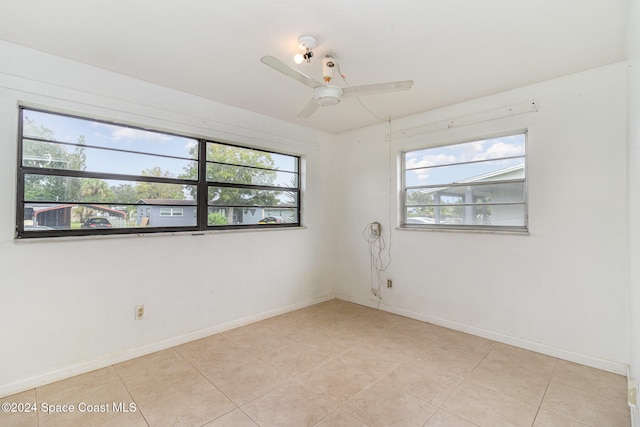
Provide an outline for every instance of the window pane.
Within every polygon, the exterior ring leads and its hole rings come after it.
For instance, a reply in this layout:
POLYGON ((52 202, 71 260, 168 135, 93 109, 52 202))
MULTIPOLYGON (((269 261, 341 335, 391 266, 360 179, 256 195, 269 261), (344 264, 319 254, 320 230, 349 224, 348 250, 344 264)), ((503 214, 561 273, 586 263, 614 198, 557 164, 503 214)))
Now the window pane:
POLYGON ((270 169, 275 169, 275 163, 271 153, 263 151, 209 142, 207 145, 207 161, 236 165, 258 167, 270 169))
POLYGON ((146 203, 141 203, 135 207, 137 227, 191 227, 197 225, 197 207, 195 201, 187 200, 150 200, 146 203), (175 205, 170 204, 175 203, 175 205))
MULTIPOLYGON (((113 229, 151 227, 184 226, 195 226, 195 218, 192 214, 191 218, 181 217, 160 218, 160 207, 145 205, 131 205, 127 206, 110 204, 88 204, 84 205, 44 203, 30 203, 25 206, 25 214, 24 225, 25 231, 78 230, 113 229)), ((185 209, 195 212, 196 207, 194 205, 185 209)))
POLYGON ((214 206, 216 207, 209 207, 208 220, 208 226, 240 225, 262 225, 293 224, 298 223, 297 209, 291 208, 267 209, 269 208, 253 207, 214 206))
POLYGON ((407 207, 405 213, 406 217, 405 224, 410 225, 464 225, 501 226, 510 226, 521 227, 525 222, 525 204, 519 204, 494 205, 488 204, 464 205, 457 204, 449 205, 414 207, 407 207))
POLYGON ((417 169, 406 171, 406 186, 434 185, 463 182, 494 181, 500 180, 521 179, 524 177, 524 170, 525 158, 515 158, 517 159, 499 160, 494 160, 485 162, 417 169))
POLYGON ((260 169, 229 165, 213 164, 207 164, 207 180, 211 182, 231 183, 238 184, 288 187, 290 188, 297 187, 297 181, 298 175, 294 173, 260 169))
POLYGON ((213 187, 209 187, 209 193, 208 204, 211 206, 260 206, 266 207, 277 206, 296 207, 298 203, 298 193, 294 191, 261 190, 245 188, 213 187))
POLYGON ((141 200, 193 200, 197 190, 195 185, 186 185, 136 181, 112 180, 106 180, 95 178, 83 178, 63 176, 25 174, 24 181, 24 201, 37 201, 75 203, 88 203, 92 202, 103 203, 136 204, 141 200))
POLYGON ((86 119, 24 109, 23 114, 23 136, 69 143, 114 149, 134 151, 152 154, 172 156, 197 159, 197 140, 164 133, 145 130, 86 119))
POLYGON ((47 142, 25 139, 23 143, 24 147, 23 166, 72 170, 82 170, 90 172, 113 173, 146 176, 158 176, 176 178, 184 176, 188 179, 198 179, 184 174, 189 169, 197 170, 197 160, 191 160, 160 157, 153 155, 116 151, 78 146, 67 146, 52 142, 47 142))
POLYGON ((274 165, 277 170, 284 171, 295 172, 299 172, 298 167, 298 158, 293 156, 283 155, 281 154, 271 153, 272 160, 274 161, 274 165))
POLYGON ((478 184, 461 186, 457 187, 417 189, 409 189, 406 193, 406 206, 433 205, 441 205, 461 203, 468 203, 472 204, 485 203, 520 203, 525 201, 525 193, 524 182, 515 182, 513 183, 478 184))
POLYGON ((420 168, 441 165, 448 165, 452 164, 503 158, 525 155, 525 134, 514 135, 451 145, 447 146, 425 149, 407 152, 405 158, 405 165, 406 169, 420 168))
POLYGON ((404 153, 403 158, 404 182, 404 217, 403 224, 411 227, 472 226, 479 228, 486 226, 505 226, 525 229, 527 221, 526 214, 526 191, 525 146, 526 134, 499 137, 440 147, 417 150, 404 153))
POLYGON ((298 173, 300 157, 185 137, 88 119, 20 108, 21 147, 18 172, 19 188, 23 193, 18 195, 17 237, 32 237, 39 232, 48 237, 71 235, 98 230, 100 234, 128 229, 138 233, 183 227, 204 230, 213 226, 298 224, 300 178, 298 173), (201 196, 207 200, 198 200, 198 188, 217 181, 201 196), (198 207, 209 204, 207 216, 198 214, 198 207), (206 158, 198 158, 202 147, 206 148, 206 158), (199 171, 206 168, 206 176, 200 176, 199 171))

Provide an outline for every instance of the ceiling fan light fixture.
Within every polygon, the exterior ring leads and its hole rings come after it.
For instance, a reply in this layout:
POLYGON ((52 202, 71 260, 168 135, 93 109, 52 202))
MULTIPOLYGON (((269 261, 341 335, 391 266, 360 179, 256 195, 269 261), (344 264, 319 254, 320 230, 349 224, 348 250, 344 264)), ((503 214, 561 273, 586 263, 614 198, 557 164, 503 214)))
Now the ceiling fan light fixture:
POLYGON ((330 106, 338 104, 341 100, 343 93, 342 88, 334 86, 321 86, 314 89, 313 96, 315 100, 319 105, 324 106, 330 106))
POLYGON ((314 36, 304 35, 298 38, 298 47, 305 52, 303 53, 298 53, 294 55, 294 63, 299 64, 306 60, 308 64, 313 56, 312 48, 313 50, 317 45, 317 41, 314 36))

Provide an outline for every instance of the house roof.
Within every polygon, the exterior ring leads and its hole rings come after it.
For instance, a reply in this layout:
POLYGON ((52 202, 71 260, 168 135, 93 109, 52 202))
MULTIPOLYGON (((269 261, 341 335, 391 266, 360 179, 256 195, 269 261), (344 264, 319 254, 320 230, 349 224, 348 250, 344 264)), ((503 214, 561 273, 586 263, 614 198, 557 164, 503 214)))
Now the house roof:
POLYGON ((523 172, 525 164, 522 164, 511 167, 494 171, 484 174, 476 176, 466 179, 455 182, 458 183, 469 183, 483 181, 491 179, 489 178, 494 178, 516 172, 522 170, 523 172))
MULTIPOLYGON (((34 216, 38 216, 40 213, 57 210, 72 209, 70 208, 81 206, 76 204, 62 204, 64 205, 40 206, 33 206, 25 205, 25 207, 32 207, 34 211, 34 216)), ((82 206, 89 207, 93 209, 105 212, 117 216, 125 217, 126 213, 122 211, 105 207, 105 206, 94 204, 87 204, 82 206)))
MULTIPOLYGON (((494 181, 495 178, 517 172, 521 170, 524 171, 525 164, 522 164, 494 171, 455 182, 452 184, 470 184, 472 183, 481 184, 485 181, 494 181)), ((447 191, 450 194, 461 194, 466 191, 465 186, 441 186, 437 187, 427 188, 421 190, 421 194, 427 194, 447 191)))

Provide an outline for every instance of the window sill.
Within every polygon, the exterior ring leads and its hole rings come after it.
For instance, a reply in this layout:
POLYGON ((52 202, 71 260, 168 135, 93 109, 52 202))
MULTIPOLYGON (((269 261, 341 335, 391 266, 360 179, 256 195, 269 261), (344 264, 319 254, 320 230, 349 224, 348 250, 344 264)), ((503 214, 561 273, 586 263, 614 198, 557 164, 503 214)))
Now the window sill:
POLYGON ((300 230, 307 229, 307 226, 300 226, 278 227, 268 227, 262 228, 258 227, 246 228, 247 229, 239 228, 214 230, 192 231, 178 231, 168 232, 146 233, 131 233, 125 234, 70 236, 44 237, 14 238, 13 241, 19 244, 36 243, 49 243, 65 241, 73 241, 115 239, 148 238, 175 236, 192 236, 196 237, 208 235, 213 235, 231 233, 264 232, 291 230, 300 230))
POLYGON ((442 233, 453 233, 476 234, 491 234, 514 235, 526 236, 530 235, 529 230, 522 230, 512 229, 508 230, 490 229, 474 229, 452 228, 441 228, 419 227, 408 227, 396 227, 396 230, 401 231, 435 232, 442 233))

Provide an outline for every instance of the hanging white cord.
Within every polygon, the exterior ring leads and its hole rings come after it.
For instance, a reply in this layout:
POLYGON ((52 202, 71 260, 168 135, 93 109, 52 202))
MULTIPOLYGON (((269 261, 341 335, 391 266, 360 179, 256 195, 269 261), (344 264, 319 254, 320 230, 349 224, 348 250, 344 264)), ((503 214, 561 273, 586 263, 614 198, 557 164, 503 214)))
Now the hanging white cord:
MULTIPOLYGON (((389 170, 388 219, 389 237, 389 244, 387 248, 381 224, 377 223, 368 223, 362 231, 363 240, 367 241, 370 259, 370 291, 378 300, 377 308, 379 308, 382 298, 381 292, 383 280, 383 274, 387 269, 391 262, 392 220, 392 200, 393 192, 392 187, 393 183, 391 170, 394 169, 390 163, 389 170), (384 261, 383 256, 386 248, 387 252, 387 262, 384 261), (377 232, 374 232, 374 224, 377 226, 377 232)), ((393 158, 391 136, 391 122, 389 118, 388 122, 389 138, 389 150, 390 162, 393 158)))
MULTIPOLYGON (((389 119, 385 119, 377 115, 369 108, 363 103, 359 97, 355 97, 362 107, 367 111, 374 117, 382 122, 385 122, 389 119)), ((342 74, 339 63, 336 63, 338 73, 348 88, 352 86, 347 81, 344 75, 342 74)))
POLYGON ((378 309, 382 298, 381 291, 383 279, 383 275, 390 263, 390 253, 387 261, 385 262, 383 258, 383 254, 386 247, 386 243, 381 229, 377 232, 373 232, 373 226, 378 223, 370 223, 365 226, 362 232, 363 239, 368 242, 368 247, 370 259, 370 288, 371 292, 378 300, 378 309))

